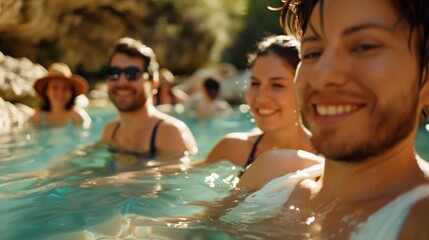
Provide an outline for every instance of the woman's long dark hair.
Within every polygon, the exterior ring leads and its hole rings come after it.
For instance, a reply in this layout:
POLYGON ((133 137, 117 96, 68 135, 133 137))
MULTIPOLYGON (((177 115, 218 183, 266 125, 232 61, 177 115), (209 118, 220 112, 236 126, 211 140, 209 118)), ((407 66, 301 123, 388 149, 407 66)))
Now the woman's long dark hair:
POLYGON ((279 35, 270 36, 266 37, 259 42, 256 49, 252 52, 247 55, 248 67, 251 68, 254 64, 257 59, 262 56, 266 56, 270 54, 273 54, 281 58, 291 66, 295 70, 300 62, 299 55, 299 49, 300 43, 296 39, 291 36, 279 35))

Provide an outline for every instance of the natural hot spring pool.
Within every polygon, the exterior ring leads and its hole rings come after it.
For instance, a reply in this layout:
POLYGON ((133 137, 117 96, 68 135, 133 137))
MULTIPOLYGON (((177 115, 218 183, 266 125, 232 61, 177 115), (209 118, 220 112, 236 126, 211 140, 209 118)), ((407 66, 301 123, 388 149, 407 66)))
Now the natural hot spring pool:
MULTIPOLYGON (((89 111, 93 119, 93 126, 86 130, 70 127, 34 130, 26 130, 0 135, 0 238, 5 240, 38 239, 269 239, 269 233, 277 230, 264 226, 258 228, 236 225, 220 225, 215 220, 205 219, 190 221, 177 216, 188 216, 202 211, 202 207, 190 202, 212 202, 225 196, 233 186, 238 168, 227 162, 221 162, 213 165, 186 170, 173 169, 167 172, 154 171, 150 168, 137 171, 120 171, 106 167, 106 163, 112 160, 112 154, 103 148, 92 146, 98 139, 104 123, 115 115, 114 109, 94 109, 89 111)), ((201 122, 196 119, 183 116, 177 116, 188 123, 196 138, 199 146, 199 155, 191 159, 201 159, 217 140, 227 132, 238 131, 247 131, 255 127, 249 115, 235 111, 232 117, 201 122)), ((422 125, 416 145, 423 158, 429 159, 429 134, 422 125)))

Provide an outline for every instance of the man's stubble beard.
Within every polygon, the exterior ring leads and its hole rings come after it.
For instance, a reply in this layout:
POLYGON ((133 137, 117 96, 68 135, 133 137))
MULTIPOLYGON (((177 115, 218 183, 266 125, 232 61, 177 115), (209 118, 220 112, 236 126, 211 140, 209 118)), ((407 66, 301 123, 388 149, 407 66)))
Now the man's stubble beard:
POLYGON ((370 127, 367 129, 361 129, 361 131, 367 131, 366 139, 358 139, 353 142, 353 135, 342 141, 335 139, 330 139, 330 136, 335 135, 335 130, 312 136, 310 140, 316 151, 322 154, 329 159, 345 162, 360 162, 383 153, 390 149, 409 136, 413 131, 417 118, 416 114, 417 110, 417 99, 411 100, 404 98, 408 95, 403 93, 402 98, 394 100, 386 107, 382 109, 379 108, 372 110, 370 127), (408 103, 407 106, 397 103, 408 103))

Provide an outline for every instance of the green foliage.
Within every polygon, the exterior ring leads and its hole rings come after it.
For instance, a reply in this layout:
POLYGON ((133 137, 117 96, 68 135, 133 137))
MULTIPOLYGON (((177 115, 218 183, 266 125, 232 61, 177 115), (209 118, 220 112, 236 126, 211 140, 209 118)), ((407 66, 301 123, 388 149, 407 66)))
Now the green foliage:
POLYGON ((231 47, 227 50, 223 56, 223 60, 230 62, 237 66, 237 68, 242 69, 246 68, 246 54, 250 51, 255 48, 257 42, 259 42, 263 37, 275 34, 284 34, 279 23, 279 12, 273 11, 268 9, 268 6, 273 7, 281 6, 281 1, 257 0, 251 0, 249 3, 249 9, 245 17, 245 24, 243 29, 237 37, 231 47))
POLYGON ((177 73, 189 73, 203 66, 219 62, 223 51, 232 41, 238 29, 241 29, 243 23, 242 17, 247 5, 248 0, 233 0, 212 1, 200 0, 184 0, 180 1, 170 0, 158 1, 160 11, 156 23, 156 33, 150 41, 153 43, 161 64, 168 67, 177 73))
POLYGON ((164 0, 164 4, 171 4, 173 11, 167 14, 162 13, 161 16, 168 16, 169 19, 158 21, 159 28, 166 29, 166 35, 163 35, 156 40, 162 45, 157 49, 158 55, 168 51, 170 57, 161 62, 170 67, 177 72, 189 72, 205 65, 215 64, 221 61, 231 62, 240 69, 246 68, 246 54, 255 47, 256 42, 260 41, 264 36, 283 33, 279 25, 279 13, 268 9, 268 6, 278 7, 281 1, 255 0, 221 0, 217 1, 195 0, 172 1, 164 0), (183 46, 179 49, 171 50, 168 46, 183 46), (178 62, 171 62, 177 59, 182 59, 178 62), (196 52, 191 50, 196 48, 196 52), (193 56, 188 54, 193 52, 193 56))

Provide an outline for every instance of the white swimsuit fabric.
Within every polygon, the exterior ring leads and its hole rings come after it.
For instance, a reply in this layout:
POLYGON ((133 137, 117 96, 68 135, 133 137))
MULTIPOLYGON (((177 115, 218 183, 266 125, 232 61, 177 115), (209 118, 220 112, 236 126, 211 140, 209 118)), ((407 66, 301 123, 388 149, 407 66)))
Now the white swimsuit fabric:
MULTIPOLYGON (((309 168, 285 175, 275 179, 268 183, 260 190, 249 195, 245 200, 222 216, 220 220, 226 223, 235 224, 245 223, 246 224, 256 223, 266 219, 275 217, 280 213, 283 206, 288 200, 296 185, 302 180, 321 176, 323 172, 323 164, 319 164, 309 168)), ((358 228, 350 237, 351 240, 365 240, 369 239, 378 240, 392 240, 397 239, 401 227, 413 205, 424 198, 429 196, 429 184, 423 184, 401 195, 369 217, 366 222, 359 224, 358 228)))
POLYGON ((382 208, 369 217, 366 222, 360 224, 355 232, 350 237, 351 240, 365 240, 369 239, 392 240, 397 239, 402 226, 411 209, 412 206, 424 198, 429 197, 429 184, 425 184, 416 187, 398 197, 393 201, 382 208))
POLYGON ((295 186, 301 181, 305 179, 314 178, 322 176, 324 164, 319 164, 293 173, 287 174, 281 177, 274 179, 268 183, 261 189, 247 196, 244 201, 229 211, 219 219, 222 221, 231 224, 248 223, 255 223, 265 219, 277 216, 283 206, 287 201, 295 186))

